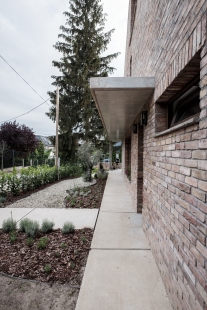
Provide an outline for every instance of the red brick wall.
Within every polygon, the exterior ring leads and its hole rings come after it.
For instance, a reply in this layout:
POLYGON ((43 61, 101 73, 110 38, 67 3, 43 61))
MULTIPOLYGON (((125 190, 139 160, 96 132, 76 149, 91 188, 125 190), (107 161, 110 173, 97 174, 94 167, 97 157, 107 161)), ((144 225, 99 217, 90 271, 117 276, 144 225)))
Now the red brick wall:
MULTIPOLYGON (((166 1, 162 0, 138 0, 135 21, 130 46, 130 18, 128 24, 127 47, 126 53, 125 76, 129 75, 130 60, 132 56, 132 76, 156 76, 156 90, 143 110, 148 110, 148 124, 144 127, 143 138, 144 142, 143 163, 143 227, 145 231, 174 309, 207 309, 207 245, 206 241, 207 231, 207 64, 206 17, 207 1, 199 0, 166 1), (156 104, 163 94, 183 71, 192 58, 199 50, 201 55, 200 68, 200 100, 201 111, 199 120, 195 123, 179 129, 156 136, 157 132, 164 130, 166 126, 163 111, 167 107, 156 104), (156 125, 159 121, 164 127, 157 130, 156 125)), ((132 136, 131 155, 131 162, 137 162, 132 171, 132 187, 134 195, 138 195, 138 164, 142 154, 138 154, 139 138, 132 136)), ((139 116, 135 115, 135 119, 139 119, 139 116)))

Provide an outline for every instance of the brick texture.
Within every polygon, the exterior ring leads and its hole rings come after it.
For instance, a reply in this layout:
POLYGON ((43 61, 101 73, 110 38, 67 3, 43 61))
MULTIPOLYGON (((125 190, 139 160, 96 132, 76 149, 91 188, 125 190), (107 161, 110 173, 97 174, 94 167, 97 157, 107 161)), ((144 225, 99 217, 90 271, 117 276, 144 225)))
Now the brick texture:
MULTIPOLYGON (((132 59, 132 76, 155 76, 156 82, 156 90, 143 109, 148 111, 148 125, 138 128, 138 134, 133 134, 131 128, 125 141, 125 165, 131 165, 131 189, 134 202, 139 210, 143 212, 143 228, 149 241, 168 294, 174 309, 207 309, 207 163, 207 60, 206 23, 207 0, 199 0, 168 1, 163 0, 137 0, 136 14, 131 34, 131 1, 129 7, 129 13, 125 70, 125 76, 130 76, 130 59, 132 59), (166 107, 163 103, 170 99, 198 71, 200 75, 200 102, 201 114, 195 122, 179 128, 171 132, 163 132, 167 127, 166 107), (160 136, 155 135, 161 132, 160 136)), ((140 115, 134 115, 135 123, 140 119, 140 115)))

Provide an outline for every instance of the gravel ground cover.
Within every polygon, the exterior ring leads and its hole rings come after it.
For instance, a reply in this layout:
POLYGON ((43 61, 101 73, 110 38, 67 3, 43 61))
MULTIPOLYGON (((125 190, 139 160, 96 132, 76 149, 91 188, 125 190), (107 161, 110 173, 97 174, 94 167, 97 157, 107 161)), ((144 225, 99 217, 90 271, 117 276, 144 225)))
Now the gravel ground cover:
POLYGON ((87 186, 91 185, 91 183, 83 182, 82 177, 74 179, 70 179, 58 182, 34 193, 32 191, 29 196, 27 193, 25 198, 19 197, 18 196, 13 199, 17 200, 13 203, 8 204, 10 205, 4 205, 8 208, 64 208, 65 206, 64 198, 66 195, 66 190, 67 190, 74 187, 83 186, 87 186))

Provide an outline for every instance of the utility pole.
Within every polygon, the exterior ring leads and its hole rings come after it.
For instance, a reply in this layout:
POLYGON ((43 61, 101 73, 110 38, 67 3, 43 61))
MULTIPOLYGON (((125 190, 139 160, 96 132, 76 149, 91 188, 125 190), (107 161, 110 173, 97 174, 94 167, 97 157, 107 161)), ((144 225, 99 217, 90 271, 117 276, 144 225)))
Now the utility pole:
POLYGON ((59 88, 57 85, 56 96, 56 164, 55 162, 56 166, 57 167, 59 166, 58 153, 58 133, 59 117, 59 88))

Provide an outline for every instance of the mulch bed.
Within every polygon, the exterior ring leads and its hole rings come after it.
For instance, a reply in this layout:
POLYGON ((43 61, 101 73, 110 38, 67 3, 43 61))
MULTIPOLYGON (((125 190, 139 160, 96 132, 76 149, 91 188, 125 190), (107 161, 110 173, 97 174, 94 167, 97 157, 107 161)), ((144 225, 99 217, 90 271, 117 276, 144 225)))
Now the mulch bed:
POLYGON ((85 208, 89 209, 100 208, 104 191, 107 179, 97 179, 97 180, 96 184, 88 187, 69 190, 65 199, 66 208, 78 208, 85 209, 85 208))
POLYGON ((27 238, 25 234, 17 230, 16 232, 17 240, 11 244, 10 240, 10 235, 0 230, 0 272, 16 277, 40 281, 53 283, 53 282, 62 284, 67 283, 71 285, 80 285, 83 277, 84 269, 90 249, 90 247, 93 235, 93 229, 85 228, 83 229, 75 230, 75 232, 68 234, 63 234, 60 229, 55 230, 47 234, 39 233, 32 246, 27 246, 27 238), (48 237, 49 242, 46 248, 41 250, 37 248, 38 240, 44 236, 48 237), (46 264, 51 265, 51 271, 47 273, 44 269, 46 264))
POLYGON ((52 183, 45 184, 36 189, 35 189, 25 192, 20 193, 18 196, 9 195, 5 198, 8 199, 3 203, 1 204, 0 202, 0 208, 3 208, 21 199, 28 197, 34 193, 35 193, 46 188, 51 186, 62 181, 69 180, 81 177, 79 176, 73 176, 75 177, 64 178, 56 181, 52 183))

